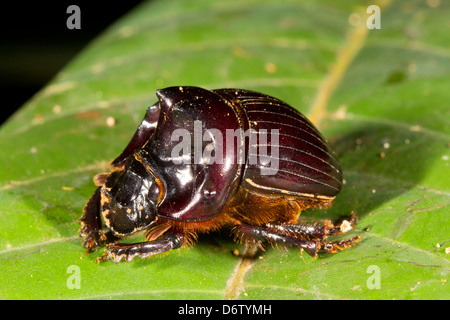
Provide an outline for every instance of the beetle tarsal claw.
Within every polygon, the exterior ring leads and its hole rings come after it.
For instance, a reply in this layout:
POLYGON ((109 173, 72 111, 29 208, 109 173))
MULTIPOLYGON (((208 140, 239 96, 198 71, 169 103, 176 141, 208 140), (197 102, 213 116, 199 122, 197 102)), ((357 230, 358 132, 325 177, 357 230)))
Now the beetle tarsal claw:
POLYGON ((133 250, 133 247, 124 246, 119 244, 115 245, 114 244, 109 246, 108 247, 102 257, 99 257, 98 260, 99 263, 104 261, 113 260, 115 264, 119 263, 123 259, 125 258, 125 261, 129 262, 133 260, 136 256, 140 256, 139 252, 135 250, 133 250))
POLYGON ((110 245, 102 257, 102 261, 113 260, 115 264, 119 263, 126 254, 123 249, 116 245, 110 245))
POLYGON ((89 253, 96 250, 97 248, 101 247, 103 242, 107 240, 107 238, 105 234, 100 230, 93 230, 88 233, 81 234, 81 236, 85 237, 84 243, 84 247, 86 248, 88 253, 89 253))
POLYGON ((102 262, 106 261, 110 259, 110 257, 108 253, 108 251, 106 248, 102 256, 101 257, 97 257, 97 262, 98 264, 102 262))
POLYGON ((320 249, 322 249, 330 253, 335 253, 339 251, 340 250, 344 250, 349 248, 353 246, 360 241, 361 241, 361 236, 357 236, 352 238, 335 242, 331 242, 323 243, 320 244, 320 249))
POLYGON ((126 254, 118 254, 110 249, 109 247, 108 249, 106 249, 102 256, 97 258, 97 263, 99 263, 104 262, 109 260, 113 260, 116 264, 120 262, 125 255, 126 254))

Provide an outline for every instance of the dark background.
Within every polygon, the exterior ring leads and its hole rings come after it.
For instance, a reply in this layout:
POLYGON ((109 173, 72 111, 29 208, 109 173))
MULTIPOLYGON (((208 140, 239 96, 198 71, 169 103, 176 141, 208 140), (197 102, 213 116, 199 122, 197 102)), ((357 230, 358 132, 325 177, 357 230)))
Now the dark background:
POLYGON ((25 102, 50 81, 55 75, 59 71, 91 41, 116 20, 138 5, 142 1, 132 0, 117 2, 101 0, 87 1, 63 1, 50 2, 34 1, 2 3, 0 7, 0 94, 1 100, 0 125, 25 102), (70 14, 66 13, 68 6, 73 4, 79 6, 81 13, 81 29, 69 30, 65 24, 70 14))

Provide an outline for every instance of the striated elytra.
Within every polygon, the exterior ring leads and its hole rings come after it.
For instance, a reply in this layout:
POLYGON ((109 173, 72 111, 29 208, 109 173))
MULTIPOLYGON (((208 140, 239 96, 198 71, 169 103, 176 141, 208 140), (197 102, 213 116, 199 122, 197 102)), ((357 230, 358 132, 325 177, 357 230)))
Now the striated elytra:
POLYGON ((130 261, 137 256, 144 258, 192 243, 199 233, 212 231, 224 227, 230 227, 237 240, 262 247, 262 240, 301 247, 315 258, 320 249, 331 252, 350 247, 361 238, 357 237, 337 242, 326 242, 326 236, 347 232, 355 222, 354 218, 335 227, 328 221, 324 225, 302 223, 296 224, 301 211, 310 208, 328 208, 342 186, 342 174, 339 163, 330 151, 322 135, 305 116, 279 99, 257 92, 240 89, 220 89, 211 91, 196 87, 170 87, 156 91, 158 102, 148 108, 145 117, 126 148, 111 164, 112 172, 97 175, 93 180, 98 187, 85 206, 82 218, 80 235, 85 238, 84 247, 90 252, 106 244, 108 249, 100 260, 130 261), (139 243, 117 243, 115 239, 133 234, 140 231, 146 231, 146 241, 139 243), (110 231, 104 232, 103 222, 110 231))

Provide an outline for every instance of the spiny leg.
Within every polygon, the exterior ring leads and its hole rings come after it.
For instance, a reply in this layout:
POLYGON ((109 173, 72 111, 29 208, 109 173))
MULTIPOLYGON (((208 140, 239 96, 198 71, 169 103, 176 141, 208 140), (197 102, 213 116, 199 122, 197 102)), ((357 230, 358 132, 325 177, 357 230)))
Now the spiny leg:
POLYGON ((263 250, 261 240, 267 240, 271 242, 276 242, 281 243, 287 245, 294 245, 306 250, 311 256, 315 256, 319 250, 320 242, 319 240, 309 240, 301 239, 286 234, 282 234, 278 232, 265 227, 241 224, 236 226, 233 230, 238 238, 242 241, 255 244, 263 250))
POLYGON ((180 233, 176 233, 168 232, 159 237, 158 240, 129 244, 116 243, 108 246, 107 252, 100 258, 98 258, 98 262, 109 260, 109 259, 113 259, 115 263, 119 263, 124 258, 129 263, 134 257, 138 256, 141 258, 146 258, 150 256, 158 254, 174 249, 180 248, 184 241, 184 235, 180 233))
POLYGON ((316 223, 300 222, 299 224, 295 224, 281 223, 283 224, 269 223, 265 225, 270 229, 275 232, 301 238, 302 239, 318 239, 322 240, 329 236, 334 235, 343 234, 351 230, 357 221, 356 216, 352 213, 351 219, 347 220, 343 220, 340 224, 336 226, 331 223, 331 221, 327 220, 324 221, 323 225, 316 223))
POLYGON ((351 230, 357 221, 357 217, 353 211, 350 219, 342 221, 339 225, 335 226, 329 221, 325 221, 323 226, 317 223, 310 224, 306 223, 296 224, 278 224, 270 223, 265 226, 271 230, 271 231, 305 240, 311 240, 315 239, 319 241, 317 250, 313 257, 316 257, 317 251, 322 249, 330 253, 335 253, 339 250, 343 250, 351 247, 362 239, 358 236, 346 240, 326 242, 325 240, 328 236, 333 235, 343 234, 351 230))
POLYGON ((117 240, 117 237, 114 236, 111 231, 105 233, 101 230, 102 226, 100 208, 100 186, 91 197, 87 203, 84 209, 84 214, 80 220, 81 227, 80 232, 80 236, 85 238, 84 242, 84 246, 87 250, 87 253, 90 253, 100 247, 107 243, 117 240))
POLYGON ((107 240, 106 235, 101 231, 102 225, 100 214, 100 187, 98 187, 87 203, 84 209, 84 214, 80 220, 81 227, 80 232, 80 236, 85 238, 84 245, 88 252, 92 252, 95 248, 100 247, 103 242, 107 240))
POLYGON ((344 250, 349 248, 353 246, 360 241, 361 241, 361 237, 359 236, 355 236, 355 237, 339 241, 325 242, 321 242, 320 245, 320 249, 322 249, 330 253, 335 253, 339 251, 340 250, 344 250))
POLYGON ((273 232, 285 235, 289 235, 294 237, 298 237, 302 239, 322 239, 326 237, 329 233, 329 229, 327 225, 321 226, 317 223, 310 224, 310 223, 303 222, 295 225, 285 223, 281 224, 271 223, 266 224, 266 227, 273 232))
MULTIPOLYGON (((238 238, 247 242, 252 242, 262 248, 261 240, 267 240, 271 242, 280 243, 286 245, 294 245, 306 250, 308 254, 315 258, 319 250, 322 249, 333 254, 339 250, 343 250, 353 246, 356 242, 360 241, 360 237, 358 236, 345 240, 333 242, 325 242, 324 240, 329 233, 326 234, 326 228, 314 228, 314 225, 301 225, 303 226, 285 224, 281 225, 271 224, 266 227, 246 225, 239 225, 235 227, 235 232, 238 238), (317 237, 311 237, 314 233, 317 237)), ((340 231, 333 230, 335 234, 340 233, 340 231)))

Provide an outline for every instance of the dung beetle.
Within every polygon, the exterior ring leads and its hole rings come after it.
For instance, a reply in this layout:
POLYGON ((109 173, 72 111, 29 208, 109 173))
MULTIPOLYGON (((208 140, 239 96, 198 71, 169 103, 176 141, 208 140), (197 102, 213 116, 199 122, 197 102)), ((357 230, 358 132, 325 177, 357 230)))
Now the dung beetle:
POLYGON ((330 151, 322 135, 306 117, 283 101, 261 93, 240 89, 222 89, 212 90, 183 86, 156 90, 158 102, 147 108, 145 116, 125 150, 111 163, 112 172, 99 174, 93 178, 97 189, 84 207, 80 235, 85 238, 84 247, 90 252, 104 245, 108 248, 99 261, 113 259, 116 264, 123 259, 130 261, 137 256, 144 258, 194 243, 198 234, 229 227, 237 240, 263 248, 262 241, 299 247, 315 258, 321 249, 331 253, 350 247, 361 239, 357 236, 346 240, 330 242, 326 240, 327 236, 344 233, 351 229, 357 219, 353 218, 336 226, 329 221, 323 223, 296 223, 301 211, 310 208, 328 208, 342 186, 342 174, 339 163, 330 151), (146 231, 146 241, 138 243, 119 243, 115 240, 140 231, 146 231), (102 218, 110 232, 103 232, 102 218))

